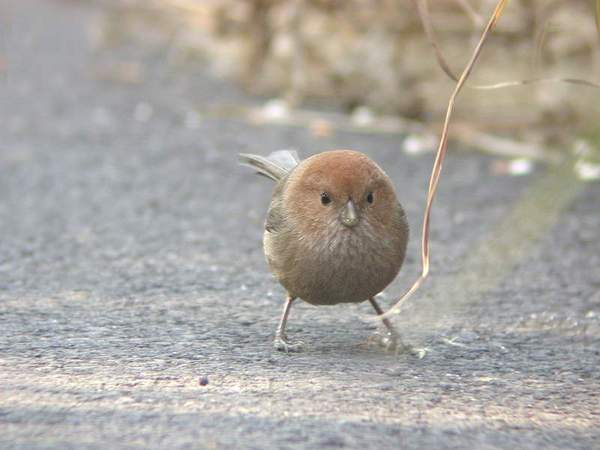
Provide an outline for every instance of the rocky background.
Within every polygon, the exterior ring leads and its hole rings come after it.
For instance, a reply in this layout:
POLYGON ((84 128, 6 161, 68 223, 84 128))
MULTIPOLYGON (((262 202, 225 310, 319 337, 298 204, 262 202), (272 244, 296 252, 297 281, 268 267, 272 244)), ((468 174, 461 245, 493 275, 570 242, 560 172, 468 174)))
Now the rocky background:
MULTIPOLYGON (((283 97, 294 104, 322 101, 350 111, 360 106, 367 106, 377 112, 427 120, 439 120, 443 117, 448 96, 454 84, 440 69, 412 1, 382 0, 156 0, 153 6, 180 25, 172 38, 180 48, 199 52, 208 57, 215 71, 237 81, 250 93, 283 97)), ((471 79, 471 84, 491 84, 505 81, 559 77, 600 81, 600 40, 594 19, 594 4, 586 0, 559 1, 515 0, 508 5, 471 79)), ((561 83, 540 83, 527 86, 489 91, 466 89, 462 95, 456 117, 477 124, 479 128, 512 135, 531 141, 564 138, 565 134, 597 137, 600 106, 598 90, 561 83), (562 133, 554 131, 558 123, 562 133)), ((496 2, 492 0, 441 0, 429 3, 430 16, 442 51, 455 73, 461 72, 496 2)))

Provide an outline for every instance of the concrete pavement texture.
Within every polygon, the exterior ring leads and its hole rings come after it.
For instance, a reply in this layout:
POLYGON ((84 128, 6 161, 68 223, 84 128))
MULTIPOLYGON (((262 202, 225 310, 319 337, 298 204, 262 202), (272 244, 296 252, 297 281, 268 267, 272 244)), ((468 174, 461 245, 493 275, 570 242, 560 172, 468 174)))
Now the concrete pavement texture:
POLYGON ((495 158, 451 148, 432 216, 432 277, 394 320, 406 341, 429 350, 424 358, 389 354, 367 343, 377 326, 368 304, 315 307, 299 302, 292 310, 288 333, 307 344, 299 354, 275 353, 271 344, 285 292, 270 276, 261 250, 262 222, 273 186, 236 164, 237 152, 264 153, 294 147, 306 156, 330 148, 351 148, 364 151, 386 169, 408 214, 412 231, 408 260, 398 278, 381 300, 387 306, 408 287, 419 271, 419 232, 432 154, 409 155, 400 151, 402 136, 340 131, 320 137, 305 127, 252 124, 238 118, 214 117, 202 112, 221 105, 257 104, 226 82, 208 74, 200 63, 181 63, 168 46, 154 45, 152 30, 137 40, 123 39, 111 46, 98 45, 98 28, 109 16, 118 21, 112 3, 57 0, 1 1, 0 10, 0 447, 15 449, 174 448, 352 448, 600 448, 600 184, 581 183, 557 169, 538 168, 529 176, 515 177, 490 173, 495 158))

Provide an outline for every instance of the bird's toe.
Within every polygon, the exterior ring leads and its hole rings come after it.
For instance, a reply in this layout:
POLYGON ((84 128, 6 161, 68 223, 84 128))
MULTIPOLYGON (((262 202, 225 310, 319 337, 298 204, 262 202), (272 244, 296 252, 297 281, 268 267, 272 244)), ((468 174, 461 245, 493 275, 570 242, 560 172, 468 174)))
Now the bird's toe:
POLYGON ((299 341, 293 343, 289 342, 285 336, 276 336, 273 343, 273 346, 275 350, 287 353, 294 353, 302 351, 304 345, 303 342, 299 341))

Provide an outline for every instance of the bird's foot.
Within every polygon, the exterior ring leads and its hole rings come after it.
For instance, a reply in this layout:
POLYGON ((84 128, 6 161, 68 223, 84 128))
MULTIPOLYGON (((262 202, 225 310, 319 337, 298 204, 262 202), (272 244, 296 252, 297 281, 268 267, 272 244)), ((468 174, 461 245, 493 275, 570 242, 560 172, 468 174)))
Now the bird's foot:
POLYGON ((275 350, 287 353, 291 353, 300 352, 304 346, 303 342, 299 341, 294 343, 290 343, 285 335, 281 334, 277 334, 274 340, 273 345, 275 350))
POLYGON ((427 354, 428 350, 427 348, 416 348, 404 343, 396 333, 386 332, 388 333, 377 333, 370 337, 369 341, 384 349, 387 352, 393 353, 397 355, 406 353, 421 359, 427 354))

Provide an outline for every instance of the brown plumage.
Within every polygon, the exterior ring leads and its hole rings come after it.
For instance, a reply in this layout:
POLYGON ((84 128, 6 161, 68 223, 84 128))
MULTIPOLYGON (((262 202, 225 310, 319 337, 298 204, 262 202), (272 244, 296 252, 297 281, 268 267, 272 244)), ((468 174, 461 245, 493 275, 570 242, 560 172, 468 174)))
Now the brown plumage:
MULTIPOLYGON (((381 310, 373 298, 395 278, 403 263, 408 239, 408 227, 404 211, 398 202, 391 182, 383 170, 363 153, 349 150, 337 150, 320 153, 300 162, 294 152, 279 151, 266 158, 254 155, 240 155, 243 162, 269 177, 277 181, 265 223, 264 244, 265 255, 272 272, 289 294, 275 341, 276 349, 288 351, 298 348, 286 342, 285 326, 292 302, 296 297, 315 305, 328 305, 369 300, 380 315, 381 310)), ((398 337, 389 321, 383 320, 392 335, 388 341, 391 346, 399 345, 398 337)))

